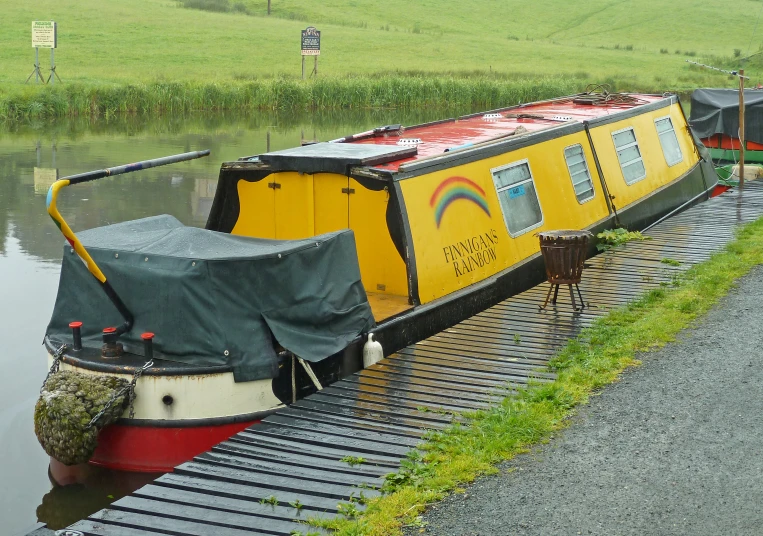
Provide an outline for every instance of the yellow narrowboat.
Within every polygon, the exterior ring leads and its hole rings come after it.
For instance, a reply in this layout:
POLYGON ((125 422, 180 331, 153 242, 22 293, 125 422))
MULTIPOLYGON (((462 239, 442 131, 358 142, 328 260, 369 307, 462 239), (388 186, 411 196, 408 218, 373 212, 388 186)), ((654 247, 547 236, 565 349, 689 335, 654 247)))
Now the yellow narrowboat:
POLYGON ((143 369, 134 386, 134 415, 125 415, 101 432, 92 463, 133 470, 166 470, 281 407, 363 367, 363 349, 373 335, 386 355, 434 334, 546 278, 536 233, 556 229, 588 230, 593 233, 618 226, 639 230, 670 214, 708 198, 718 179, 711 165, 701 155, 676 96, 586 93, 404 128, 394 124, 344 138, 246 157, 223 164, 206 230, 186 228, 166 215, 83 232, 81 245, 69 236, 55 310, 45 339, 51 364, 82 373, 129 377, 143 369), (101 277, 88 277, 88 267, 71 260, 89 251, 101 277))
POLYGON ((461 117, 404 129, 396 125, 345 139, 264 154, 224 164, 207 228, 232 234, 273 239, 299 239, 349 227, 354 233, 362 280, 377 323, 375 332, 386 354, 432 334, 542 280, 544 276, 536 233, 556 229, 584 229, 595 233, 617 225, 639 230, 678 208, 706 199, 717 181, 716 173, 701 157, 677 97, 646 95, 592 95, 584 94, 461 117))

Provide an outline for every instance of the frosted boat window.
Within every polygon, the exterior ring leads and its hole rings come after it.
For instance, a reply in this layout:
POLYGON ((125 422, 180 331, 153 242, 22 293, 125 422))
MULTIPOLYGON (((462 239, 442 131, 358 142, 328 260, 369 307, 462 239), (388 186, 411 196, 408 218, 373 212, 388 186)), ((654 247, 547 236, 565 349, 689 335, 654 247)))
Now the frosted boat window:
POLYGON ((594 197, 594 189, 586 158, 581 144, 578 144, 565 148, 564 152, 565 158, 570 175, 577 200, 581 203, 588 201, 594 197))
POLYGON ((526 160, 496 168, 491 170, 503 216, 510 235, 514 237, 540 225, 543 219, 542 213, 528 161, 526 160))
POLYGON ((655 120, 655 124, 663 151, 668 166, 672 166, 682 161, 683 157, 672 122, 670 117, 664 117, 655 120))
POLYGON ((635 135, 633 128, 628 128, 612 133, 614 143, 625 181, 629 185, 634 183, 646 177, 646 171, 635 135))

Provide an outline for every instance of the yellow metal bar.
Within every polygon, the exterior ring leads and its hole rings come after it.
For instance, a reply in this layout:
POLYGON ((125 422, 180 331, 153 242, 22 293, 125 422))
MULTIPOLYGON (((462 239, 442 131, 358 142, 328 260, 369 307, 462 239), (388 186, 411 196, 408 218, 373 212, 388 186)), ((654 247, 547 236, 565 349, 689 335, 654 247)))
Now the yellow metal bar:
POLYGON ((106 277, 100 269, 58 211, 56 204, 57 198, 59 191, 70 184, 69 179, 62 179, 54 183, 50 188, 47 195, 46 203, 48 213, 77 254, 85 263, 91 274, 103 284, 106 284, 106 277))

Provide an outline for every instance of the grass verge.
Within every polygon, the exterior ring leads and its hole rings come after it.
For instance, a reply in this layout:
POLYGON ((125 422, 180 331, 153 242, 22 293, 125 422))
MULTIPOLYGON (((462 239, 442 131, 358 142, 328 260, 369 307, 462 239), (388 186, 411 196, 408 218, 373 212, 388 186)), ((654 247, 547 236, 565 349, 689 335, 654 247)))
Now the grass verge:
POLYGON ((0 90, 0 121, 80 116, 111 117, 120 114, 175 114, 204 111, 305 110, 400 107, 406 108, 479 106, 486 108, 506 106, 576 93, 585 88, 585 83, 574 77, 544 77, 505 79, 485 76, 471 77, 386 75, 375 77, 368 76, 324 78, 308 81, 280 78, 242 82, 238 81, 200 83, 190 82, 166 82, 107 85, 67 84, 6 90, 0 90))
POLYGON ((311 524, 335 530, 342 536, 387 536, 399 534, 402 526, 418 523, 418 516, 424 508, 479 476, 496 472, 495 464, 527 450, 529 446, 548 440, 555 431, 563 428, 576 407, 584 403, 602 387, 615 381, 625 368, 638 364, 637 353, 660 347, 675 339, 678 333, 707 311, 734 286, 736 280, 763 262, 763 218, 739 229, 735 240, 705 262, 693 267, 668 286, 653 290, 628 305, 613 311, 596 322, 568 344, 550 363, 558 378, 553 383, 531 386, 488 410, 466 415, 463 422, 454 422, 446 431, 429 434, 422 448, 424 454, 406 459, 401 471, 386 480, 390 493, 367 502, 367 510, 361 514, 353 507, 342 507, 348 516, 329 521, 311 520, 311 524))

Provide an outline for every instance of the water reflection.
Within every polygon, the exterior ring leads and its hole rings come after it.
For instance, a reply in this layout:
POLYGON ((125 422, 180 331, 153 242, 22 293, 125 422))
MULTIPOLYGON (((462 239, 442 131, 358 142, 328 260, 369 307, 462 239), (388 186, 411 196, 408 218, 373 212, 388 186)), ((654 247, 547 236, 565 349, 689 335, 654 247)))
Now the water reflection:
MULTIPOLYGON (((191 209, 194 222, 203 225, 210 211, 216 190, 218 181, 215 179, 202 179, 198 178, 194 180, 194 189, 191 195, 191 209)), ((182 176, 177 178, 182 180, 182 176)), ((176 179, 173 175, 173 181, 176 179)))
POLYGON ((210 210, 221 161, 294 146, 306 139, 329 140, 389 123, 416 124, 471 111, 427 110, 403 113, 393 110, 362 110, 305 115, 264 113, 247 116, 220 115, 197 117, 168 117, 153 121, 131 116, 95 122, 87 118, 52 123, 24 123, 0 128, 0 322, 0 335, 5 345, 0 357, 0 448, 4 455, 0 462, 0 514, 4 530, 12 534, 32 524, 38 518, 57 527, 100 508, 146 482, 142 477, 101 470, 86 473, 74 483, 59 477, 50 482, 47 470, 48 460, 33 434, 32 411, 47 368, 40 343, 51 313, 57 285, 64 240, 45 212, 45 195, 54 178, 192 150, 211 149, 211 157, 64 188, 59 197, 59 210, 75 231, 162 213, 170 213, 187 225, 203 226, 210 210))
POLYGON ((47 473, 52 489, 45 494, 36 510, 37 519, 53 530, 64 528, 96 511, 104 508, 114 501, 157 478, 162 473, 131 473, 109 470, 87 464, 72 466, 66 466, 52 459, 47 473))

